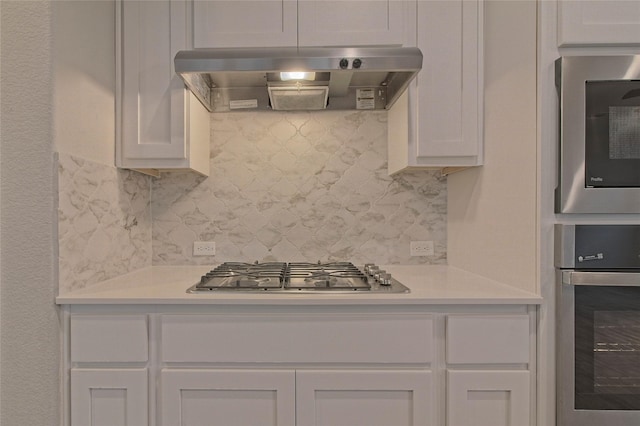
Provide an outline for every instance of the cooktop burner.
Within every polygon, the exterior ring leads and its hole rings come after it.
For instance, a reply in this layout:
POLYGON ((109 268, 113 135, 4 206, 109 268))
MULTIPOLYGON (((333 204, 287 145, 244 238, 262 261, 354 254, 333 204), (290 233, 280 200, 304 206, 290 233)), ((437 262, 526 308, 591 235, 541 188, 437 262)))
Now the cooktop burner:
POLYGON ((191 293, 203 293, 213 291, 235 291, 296 292, 314 291, 335 292, 365 292, 408 293, 409 289, 373 264, 366 264, 362 270, 358 268, 350 262, 307 263, 301 262, 286 263, 282 262, 253 263, 225 262, 201 277, 201 281, 187 290, 191 293))

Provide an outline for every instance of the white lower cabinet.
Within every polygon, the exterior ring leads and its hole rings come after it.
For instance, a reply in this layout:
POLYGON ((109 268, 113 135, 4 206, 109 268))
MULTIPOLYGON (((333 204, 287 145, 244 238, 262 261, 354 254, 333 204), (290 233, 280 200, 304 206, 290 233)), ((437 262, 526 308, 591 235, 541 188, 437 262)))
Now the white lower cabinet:
POLYGON ((433 315, 421 313, 403 313, 334 311, 330 312, 286 313, 167 314, 160 317, 160 358, 167 367, 161 371, 161 426, 188 426, 208 424, 231 426, 257 425, 292 426, 427 426, 433 424, 433 396, 430 367, 433 357, 433 315), (262 368, 231 369, 209 368, 192 369, 184 366, 195 363, 212 366, 235 364, 258 366, 262 368), (273 365, 290 367, 286 370, 269 368, 273 365), (314 369, 312 365, 322 365, 323 369, 314 369))
POLYGON ((205 425, 242 426, 533 426, 535 422, 535 309, 525 306, 463 306, 263 307, 210 307, 78 306, 64 307, 65 356, 65 426, 201 426, 205 425))
POLYGON ((447 426, 530 426, 530 373, 526 371, 500 370, 486 371, 465 371, 447 370, 447 426))
POLYGON ((149 381, 147 365, 148 359, 148 317, 143 313, 116 315, 106 315, 86 313, 71 316, 65 327, 69 339, 67 362, 69 369, 70 397, 70 419, 68 423, 72 426, 147 426, 149 408, 148 385, 149 381))
POLYGON ((406 371, 382 370, 347 371, 302 370, 296 372, 296 426, 430 426, 434 424, 432 372, 424 370, 410 370, 406 371))
POLYGON ((530 316, 522 314, 502 314, 498 315, 486 314, 453 314, 446 317, 445 337, 446 343, 446 426, 528 426, 532 425, 531 414, 531 381, 533 336, 530 316))
POLYGON ((294 370, 214 369, 163 369, 160 374, 160 396, 161 426, 197 426, 208 425, 241 426, 253 425, 268 426, 295 426, 295 374, 294 370))
POLYGON ((143 368, 107 368, 95 369, 73 368, 70 373, 71 401, 71 425, 76 426, 148 426, 148 377, 147 370, 143 368))
POLYGON ((160 375, 161 397, 161 426, 198 426, 207 424, 230 426, 258 425, 263 426, 424 426, 433 425, 431 372, 427 371, 363 370, 356 371, 344 370, 195 369, 163 369, 160 375))

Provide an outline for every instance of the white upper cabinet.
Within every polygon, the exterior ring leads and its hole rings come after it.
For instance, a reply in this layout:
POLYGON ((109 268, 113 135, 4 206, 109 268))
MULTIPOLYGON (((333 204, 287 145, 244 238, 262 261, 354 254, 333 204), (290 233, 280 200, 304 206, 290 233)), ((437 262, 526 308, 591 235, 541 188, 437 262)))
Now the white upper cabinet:
POLYGON ((194 20, 194 48, 219 47, 264 47, 402 45, 407 31, 415 31, 415 15, 410 13, 410 4, 416 5, 414 0, 274 0, 234 1, 193 0, 194 20))
POLYGON ((389 112, 389 174, 418 167, 435 167, 439 168, 476 166, 482 164, 483 82, 483 59, 482 55, 483 35, 483 0, 450 0, 446 1, 418 1, 417 8, 417 44, 424 56, 423 67, 410 88, 389 112))
POLYGON ((592 1, 558 0, 558 43, 559 47, 574 46, 619 45, 640 45, 640 2, 625 0, 598 0, 592 1))
POLYGON ((173 59, 177 51, 188 47, 187 27, 187 3, 172 1, 126 1, 118 2, 118 25, 116 51, 118 78, 116 165, 120 167, 138 169, 155 175, 159 169, 189 169, 204 175, 209 174, 209 116, 204 107, 185 89, 182 81, 174 72, 173 59))
POLYGON ((246 47, 284 47, 297 45, 297 0, 265 0, 243 1, 232 0, 228 1, 196 0, 193 2, 194 20, 194 48, 246 47))
POLYGON ((403 45, 405 41, 405 20, 407 25, 411 23, 410 19, 416 15, 405 16, 406 7, 415 2, 392 0, 355 1, 333 0, 301 0, 298 5, 298 20, 299 26, 298 37, 300 46, 382 45, 403 45))

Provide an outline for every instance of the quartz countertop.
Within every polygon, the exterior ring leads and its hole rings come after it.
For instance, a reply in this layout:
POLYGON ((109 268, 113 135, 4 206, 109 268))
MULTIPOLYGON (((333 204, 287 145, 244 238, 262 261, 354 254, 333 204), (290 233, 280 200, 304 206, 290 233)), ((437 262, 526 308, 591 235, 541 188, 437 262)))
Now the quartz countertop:
POLYGON ((198 281, 202 275, 213 268, 209 266, 151 266, 78 290, 59 295, 56 299, 56 304, 105 304, 220 305, 339 305, 468 304, 541 304, 541 296, 454 267, 441 265, 418 266, 398 265, 384 265, 380 267, 391 273, 395 279, 410 288, 410 293, 398 294, 356 292, 331 294, 314 292, 305 293, 261 292, 213 292, 205 294, 189 294, 185 291, 198 281))

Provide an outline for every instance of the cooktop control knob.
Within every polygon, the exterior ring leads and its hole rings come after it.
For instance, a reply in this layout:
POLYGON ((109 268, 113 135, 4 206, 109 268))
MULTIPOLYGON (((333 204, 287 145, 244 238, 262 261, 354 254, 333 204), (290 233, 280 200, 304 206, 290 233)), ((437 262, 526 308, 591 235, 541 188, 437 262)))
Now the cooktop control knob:
POLYGON ((379 269, 379 267, 374 264, 370 264, 366 270, 365 272, 366 272, 369 276, 374 277, 376 273, 379 269))
POLYGON ((339 65, 341 69, 347 69, 349 65, 349 63, 348 59, 344 58, 340 60, 339 65))
POLYGON ((391 274, 389 273, 382 273, 380 277, 379 284, 385 286, 390 286, 391 284, 391 274))
POLYGON ((386 274, 386 271, 384 270, 377 269, 374 274, 374 278, 376 281, 376 282, 380 283, 381 281, 382 276, 386 274))
POLYGON ((358 58, 357 58, 353 60, 353 68, 358 69, 360 68, 362 64, 362 60, 358 58))

